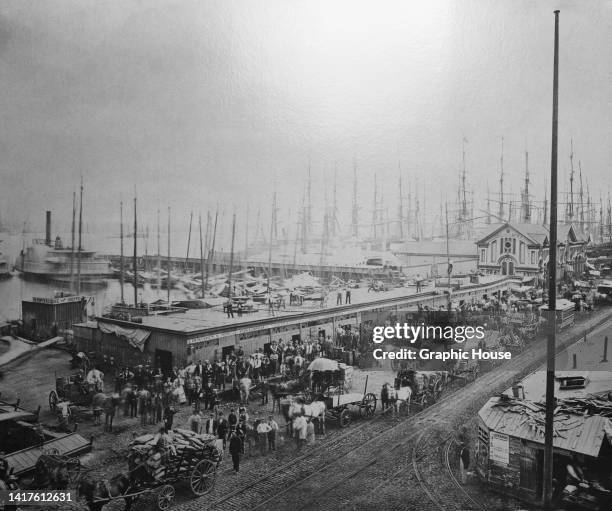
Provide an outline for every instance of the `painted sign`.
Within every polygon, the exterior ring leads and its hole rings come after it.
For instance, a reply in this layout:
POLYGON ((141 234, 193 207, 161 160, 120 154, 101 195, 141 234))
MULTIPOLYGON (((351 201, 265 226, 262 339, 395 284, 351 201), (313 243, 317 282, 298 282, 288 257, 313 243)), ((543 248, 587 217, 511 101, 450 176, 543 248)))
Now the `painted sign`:
POLYGON ((509 464, 509 435, 493 432, 492 432, 490 434, 490 443, 489 456, 490 460, 507 465, 509 464))

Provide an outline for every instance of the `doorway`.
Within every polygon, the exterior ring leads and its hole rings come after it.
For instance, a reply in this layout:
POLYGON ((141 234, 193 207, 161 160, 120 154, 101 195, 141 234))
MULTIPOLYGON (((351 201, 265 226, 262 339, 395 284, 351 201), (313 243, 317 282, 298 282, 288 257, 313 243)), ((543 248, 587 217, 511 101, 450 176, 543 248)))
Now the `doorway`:
POLYGON ((162 374, 166 377, 171 374, 173 368, 172 361, 172 353, 166 350, 156 349, 155 352, 155 356, 156 366, 161 369, 162 374))

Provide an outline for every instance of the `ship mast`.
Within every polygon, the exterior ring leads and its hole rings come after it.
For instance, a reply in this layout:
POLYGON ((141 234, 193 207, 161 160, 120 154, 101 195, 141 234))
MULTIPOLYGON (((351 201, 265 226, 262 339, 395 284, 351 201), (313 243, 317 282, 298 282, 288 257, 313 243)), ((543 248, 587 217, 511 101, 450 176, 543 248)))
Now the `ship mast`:
POLYGON ((170 297, 171 283, 171 209, 172 208, 168 207, 168 219, 167 234, 168 232, 167 241, 167 294, 167 303, 169 309, 171 305, 170 297))
POLYGON ((158 206, 157 213, 157 291, 158 297, 161 287, 161 252, 160 229, 160 210, 158 206))
POLYGON ((583 185, 581 165, 581 161, 579 159, 579 167, 580 189, 580 226, 581 232, 584 232, 585 227, 584 222, 584 204, 583 185))
POLYGON ((502 135, 501 140, 501 146, 500 169, 500 177, 499 181, 500 185, 500 196, 499 209, 498 216, 503 223, 504 213, 504 138, 502 135))
POLYGON ((529 197, 529 178, 528 155, 528 151, 525 151, 525 186, 523 192, 523 214, 522 223, 531 223, 531 211, 529 197))
POLYGON ((193 215, 193 211, 191 211, 190 216, 188 239, 187 249, 184 266, 184 272, 187 273, 188 257, 189 257, 190 245, 191 236, 192 228, 193 215))
POLYGON ((121 300, 121 304, 125 304, 124 293, 124 243, 123 220, 123 203, 121 200, 120 205, 120 282, 121 300))
POLYGON ((231 241, 230 262, 228 276, 228 303, 231 303, 232 295, 232 278, 234 255, 235 228, 236 226, 236 215, 234 211, 232 219, 232 237, 231 241))
POLYGON ((71 245, 70 268, 70 291, 74 293, 74 267, 75 245, 75 240, 76 206, 76 192, 73 192, 73 206, 72 213, 71 236, 71 245))
POLYGON ((137 285, 138 276, 137 263, 137 198, 135 195, 134 200, 134 233, 133 256, 133 279, 134 301, 134 306, 136 309, 138 304, 137 285))
POLYGON ((199 219, 199 225, 200 247, 200 272, 201 276, 202 294, 202 298, 204 295, 204 273, 203 252, 204 248, 203 248, 202 225, 201 213, 200 211, 198 221, 199 219))
POLYGON ((399 232, 400 240, 403 240, 404 236, 404 213, 403 202, 402 181, 401 164, 398 160, 398 180, 399 202, 399 208, 398 212, 399 222, 399 232))
POLYGON ((352 215, 352 234, 354 238, 358 238, 359 234, 358 221, 359 223, 358 212, 359 210, 357 198, 357 170, 356 161, 354 157, 353 174, 353 192, 352 215))
POLYGON ((217 206, 215 216, 213 231, 212 241, 211 245, 211 249, 207 257, 206 272, 206 276, 204 288, 206 289, 208 285, 209 276, 211 263, 214 259, 214 254, 215 248, 217 227, 218 215, 218 204, 217 206))
POLYGON ((573 196, 574 198, 573 189, 574 174, 573 159, 574 155, 573 150, 573 138, 570 141, 570 195, 568 205, 568 222, 570 225, 573 221, 574 211, 573 196))
POLYGON ((83 179, 81 175, 80 188, 80 193, 79 216, 79 222, 78 243, 77 266, 77 295, 80 295, 81 291, 81 262, 82 240, 82 219, 83 203, 82 205, 83 197, 83 179))

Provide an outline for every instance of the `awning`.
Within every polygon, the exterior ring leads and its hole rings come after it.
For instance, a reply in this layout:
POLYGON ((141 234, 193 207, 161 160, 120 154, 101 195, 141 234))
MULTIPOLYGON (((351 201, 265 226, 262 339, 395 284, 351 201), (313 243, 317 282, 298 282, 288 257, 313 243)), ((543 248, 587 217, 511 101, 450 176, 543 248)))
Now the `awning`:
POLYGON ((142 329, 129 329, 110 323, 98 322, 98 326, 103 333, 111 334, 128 341, 131 346, 138 349, 142 352, 144 351, 144 345, 150 334, 150 332, 142 329))

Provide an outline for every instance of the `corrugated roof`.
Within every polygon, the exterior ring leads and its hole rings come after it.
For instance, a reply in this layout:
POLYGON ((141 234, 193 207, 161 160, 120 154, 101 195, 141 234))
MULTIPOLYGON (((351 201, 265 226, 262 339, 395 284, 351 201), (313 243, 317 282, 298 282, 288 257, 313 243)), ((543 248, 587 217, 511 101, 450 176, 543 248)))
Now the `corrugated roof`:
MULTIPOLYGON (((570 414, 558 414, 554 419, 554 429, 559 432, 559 436, 555 436, 553 440, 553 446, 558 449, 582 454, 593 457, 598 457, 605 435, 605 426, 610 423, 610 419, 598 415, 586 416, 581 416, 570 414)), ((499 402, 499 398, 495 397, 490 399, 479 412, 479 416, 490 430, 544 445, 544 435, 533 429, 527 421, 527 414, 508 411, 501 407, 492 406, 499 402)))

